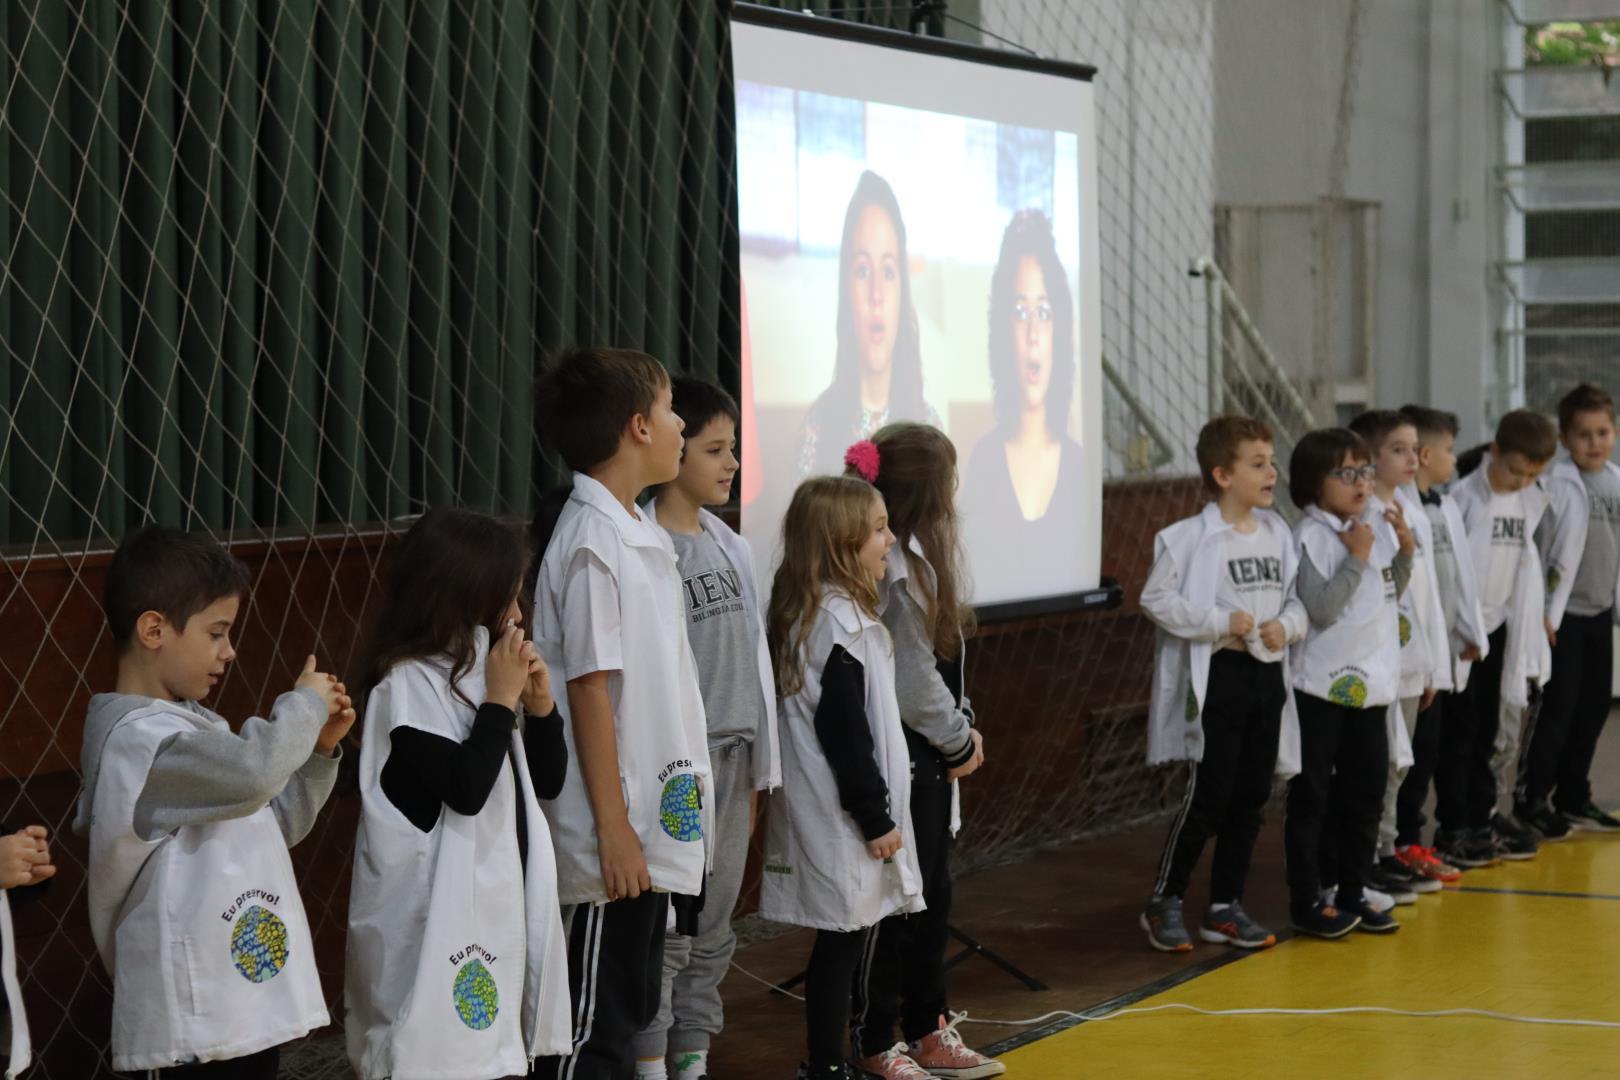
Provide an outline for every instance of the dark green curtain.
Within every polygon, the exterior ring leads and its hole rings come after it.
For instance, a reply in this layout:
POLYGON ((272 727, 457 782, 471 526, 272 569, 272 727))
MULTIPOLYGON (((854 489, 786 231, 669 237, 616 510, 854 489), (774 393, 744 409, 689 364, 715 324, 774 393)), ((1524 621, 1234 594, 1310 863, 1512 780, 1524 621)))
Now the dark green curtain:
POLYGON ((586 340, 647 348, 671 367, 737 380, 732 158, 725 11, 710 0, 199 0, 179 4, 3 0, 0 131, 0 540, 47 550, 118 534, 145 519, 216 530, 305 529, 324 523, 384 521, 444 502, 521 514, 549 476, 531 425, 530 389, 537 366, 556 346, 586 340))

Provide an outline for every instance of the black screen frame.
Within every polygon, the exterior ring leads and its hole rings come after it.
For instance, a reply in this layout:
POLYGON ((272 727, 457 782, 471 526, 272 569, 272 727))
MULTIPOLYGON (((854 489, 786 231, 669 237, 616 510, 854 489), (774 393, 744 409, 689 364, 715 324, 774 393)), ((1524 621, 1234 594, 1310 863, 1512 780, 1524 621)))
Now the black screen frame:
POLYGON ((912 33, 843 19, 763 6, 755 3, 740 2, 733 5, 731 16, 733 21, 938 56, 1092 82, 1098 70, 1094 65, 1064 61, 1016 51, 991 48, 946 38, 912 33))

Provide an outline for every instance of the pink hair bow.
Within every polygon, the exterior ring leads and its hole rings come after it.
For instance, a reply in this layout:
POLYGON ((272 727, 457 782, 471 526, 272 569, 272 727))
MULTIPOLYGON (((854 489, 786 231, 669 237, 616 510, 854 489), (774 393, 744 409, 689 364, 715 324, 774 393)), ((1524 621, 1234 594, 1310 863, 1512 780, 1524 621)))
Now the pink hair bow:
POLYGON ((869 439, 856 442, 847 449, 843 459, 847 468, 852 468, 868 483, 875 484, 880 469, 880 452, 875 443, 869 439))

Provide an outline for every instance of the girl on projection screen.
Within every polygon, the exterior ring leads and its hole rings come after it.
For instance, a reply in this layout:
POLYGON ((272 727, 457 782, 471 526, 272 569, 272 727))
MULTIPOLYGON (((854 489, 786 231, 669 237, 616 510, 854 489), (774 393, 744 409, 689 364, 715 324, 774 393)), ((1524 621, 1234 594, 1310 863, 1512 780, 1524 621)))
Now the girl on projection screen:
POLYGON ((1038 555, 1059 555, 1072 550, 1080 535, 1085 493, 1080 446, 1068 433, 1076 373, 1074 313, 1068 278, 1057 254, 1050 221, 1041 210, 1025 209, 1016 213, 1004 232, 999 258, 991 280, 988 348, 995 426, 973 446, 964 480, 963 501, 980 536, 967 538, 970 550, 988 542, 1003 551, 1024 553, 1025 558, 976 563, 979 586, 996 595, 1039 589, 1049 566, 1038 555), (1014 581, 1033 574, 1037 580, 1014 581))
POLYGON ((918 322, 912 299, 905 226, 895 194, 887 181, 871 171, 862 172, 846 210, 840 249, 836 352, 832 384, 811 403, 802 427, 799 469, 801 476, 841 473, 844 449, 893 420, 912 420, 942 427, 938 413, 924 400, 918 322))

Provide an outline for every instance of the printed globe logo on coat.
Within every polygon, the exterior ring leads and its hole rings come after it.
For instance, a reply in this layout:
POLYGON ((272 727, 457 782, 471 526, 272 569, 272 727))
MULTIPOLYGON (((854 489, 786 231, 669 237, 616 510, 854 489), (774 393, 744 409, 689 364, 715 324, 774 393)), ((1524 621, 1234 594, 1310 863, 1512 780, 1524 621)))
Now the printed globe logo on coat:
POLYGON ((231 937, 231 954, 234 965, 244 978, 255 983, 267 982, 280 972, 286 963, 288 952, 288 933, 284 922, 276 915, 262 906, 254 905, 242 913, 234 924, 231 937))
POLYGON ((1334 681, 1329 691, 1329 699, 1337 704, 1359 709, 1365 707, 1368 693, 1367 685, 1361 677, 1353 674, 1347 674, 1334 681))
POLYGON ((660 804, 660 823, 664 831, 673 838, 680 841, 696 841, 702 839, 701 809, 701 797, 696 774, 682 773, 671 778, 664 786, 660 804))
POLYGON ((480 1031, 489 1028, 495 1020, 499 1010, 498 989, 494 977, 481 960, 472 959, 461 967, 455 977, 452 989, 452 998, 457 1015, 468 1028, 480 1031))

